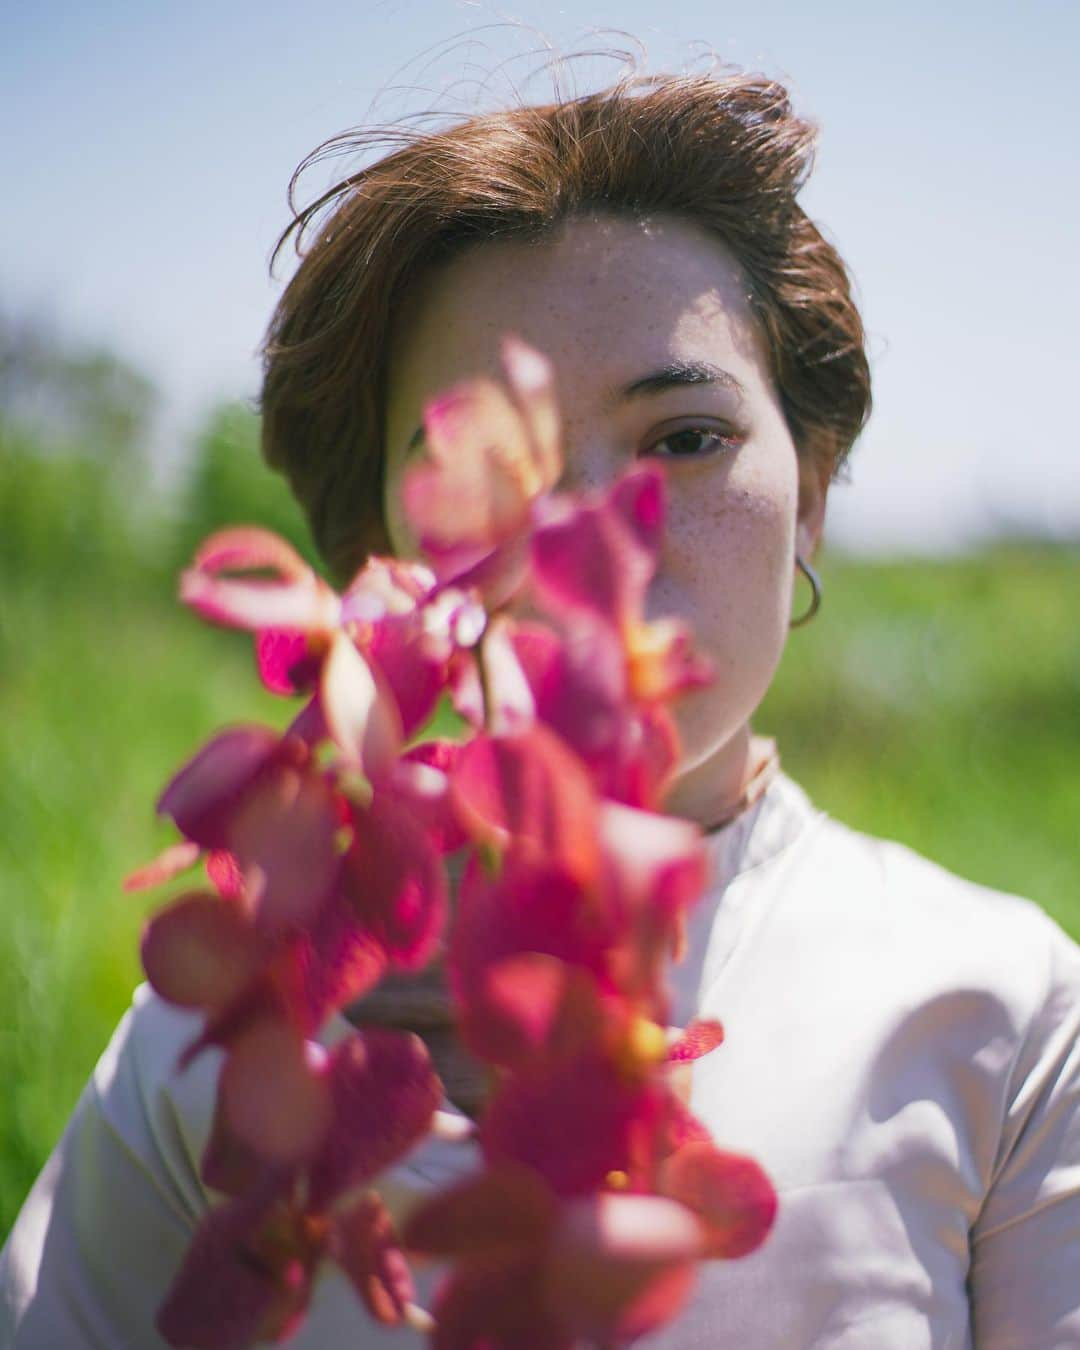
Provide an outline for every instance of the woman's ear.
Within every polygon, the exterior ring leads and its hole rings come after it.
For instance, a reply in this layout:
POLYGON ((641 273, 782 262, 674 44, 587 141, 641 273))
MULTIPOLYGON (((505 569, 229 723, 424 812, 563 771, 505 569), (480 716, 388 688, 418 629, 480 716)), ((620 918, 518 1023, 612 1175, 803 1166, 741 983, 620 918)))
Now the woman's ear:
POLYGON ((797 553, 805 559, 811 559, 819 545, 824 525, 827 496, 830 478, 828 466, 811 455, 799 455, 799 485, 796 542, 797 553))

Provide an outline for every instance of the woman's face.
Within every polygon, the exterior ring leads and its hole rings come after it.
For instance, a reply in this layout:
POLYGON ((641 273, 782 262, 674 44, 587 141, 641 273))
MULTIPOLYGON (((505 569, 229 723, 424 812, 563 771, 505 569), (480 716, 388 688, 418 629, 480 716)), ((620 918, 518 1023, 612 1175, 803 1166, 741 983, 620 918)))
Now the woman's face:
POLYGON ((480 244, 425 280, 397 320, 389 370, 387 417, 387 519, 394 548, 407 555, 414 546, 400 508, 401 477, 425 402, 440 390, 477 373, 500 377, 500 339, 512 332, 547 355, 553 363, 565 431, 566 489, 600 489, 639 458, 658 459, 666 468, 668 515, 662 563, 649 595, 650 617, 676 615, 686 619, 716 668, 715 684, 686 698, 678 709, 685 765, 670 808, 704 820, 739 792, 748 746, 748 720, 768 689, 788 631, 795 551, 812 552, 823 518, 825 485, 796 454, 778 399, 741 270, 727 250, 697 227, 668 216, 642 222, 619 216, 576 218, 542 241, 480 244))

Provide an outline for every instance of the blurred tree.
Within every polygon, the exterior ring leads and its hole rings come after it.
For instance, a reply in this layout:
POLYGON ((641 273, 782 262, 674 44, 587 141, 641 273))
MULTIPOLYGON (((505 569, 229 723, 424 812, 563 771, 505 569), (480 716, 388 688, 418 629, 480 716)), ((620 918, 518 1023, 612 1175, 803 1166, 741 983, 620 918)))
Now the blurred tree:
POLYGON ((130 575, 138 559, 129 515, 110 478, 93 459, 86 456, 41 455, 38 441, 0 422, 0 571, 7 587, 18 582, 38 590, 82 591, 119 580, 122 574, 130 575))
POLYGON ((202 539, 215 530, 231 525, 258 524, 287 537, 310 562, 316 559, 308 528, 282 477, 270 471, 261 459, 259 418, 247 405, 234 402, 221 405, 212 411, 196 439, 185 488, 179 494, 176 518, 177 561, 182 564, 188 561, 202 539))
POLYGON ((114 581, 136 561, 132 503, 143 500, 148 484, 145 438, 158 399, 153 384, 142 374, 102 348, 65 341, 48 323, 34 316, 13 317, 0 311, 0 566, 7 581, 22 577, 35 587, 87 588, 103 580, 114 581))
POLYGON ((90 455, 111 472, 122 472, 130 488, 130 473, 144 468, 143 446, 159 398, 152 382, 143 374, 101 346, 74 343, 59 336, 45 321, 34 316, 15 317, 0 311, 0 421, 20 428, 34 439, 40 452, 90 455))

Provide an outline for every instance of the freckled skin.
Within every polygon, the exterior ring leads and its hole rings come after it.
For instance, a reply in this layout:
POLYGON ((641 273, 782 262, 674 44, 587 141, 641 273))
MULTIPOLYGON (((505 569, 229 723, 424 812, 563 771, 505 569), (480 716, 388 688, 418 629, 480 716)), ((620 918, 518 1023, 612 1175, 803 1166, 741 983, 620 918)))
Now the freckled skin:
POLYGON ((619 216, 575 218, 543 241, 483 243, 423 280, 398 318, 390 362, 387 413, 387 517, 394 546, 406 555, 413 546, 399 506, 399 486, 407 448, 428 397, 458 381, 481 372, 498 378, 500 338, 511 331, 552 359, 564 421, 567 489, 600 488, 642 455, 657 454, 667 470, 668 519, 663 560, 649 597, 650 617, 673 613, 687 620, 718 671, 715 684, 684 699, 677 709, 684 750, 683 770, 667 807, 708 825, 739 792, 746 768, 750 718, 769 687, 788 631, 796 544, 806 557, 818 542, 827 484, 795 450, 771 376, 765 349, 748 303, 746 277, 725 247, 694 225, 666 216, 642 222, 619 216), (719 365, 740 383, 742 395, 721 383, 679 387, 620 401, 613 392, 673 362, 719 365), (691 428, 729 439, 711 453, 671 454, 673 442, 662 439, 691 428))

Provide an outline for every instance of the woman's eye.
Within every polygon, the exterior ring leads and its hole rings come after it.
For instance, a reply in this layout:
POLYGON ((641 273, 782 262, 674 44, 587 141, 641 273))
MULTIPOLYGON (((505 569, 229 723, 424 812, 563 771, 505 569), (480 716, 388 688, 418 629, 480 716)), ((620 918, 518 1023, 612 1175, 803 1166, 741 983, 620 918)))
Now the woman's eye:
POLYGON ((707 455, 731 448, 737 444, 738 438, 733 434, 723 432, 715 428, 687 427, 669 433, 652 443, 646 450, 646 454, 669 458, 687 458, 707 455))

